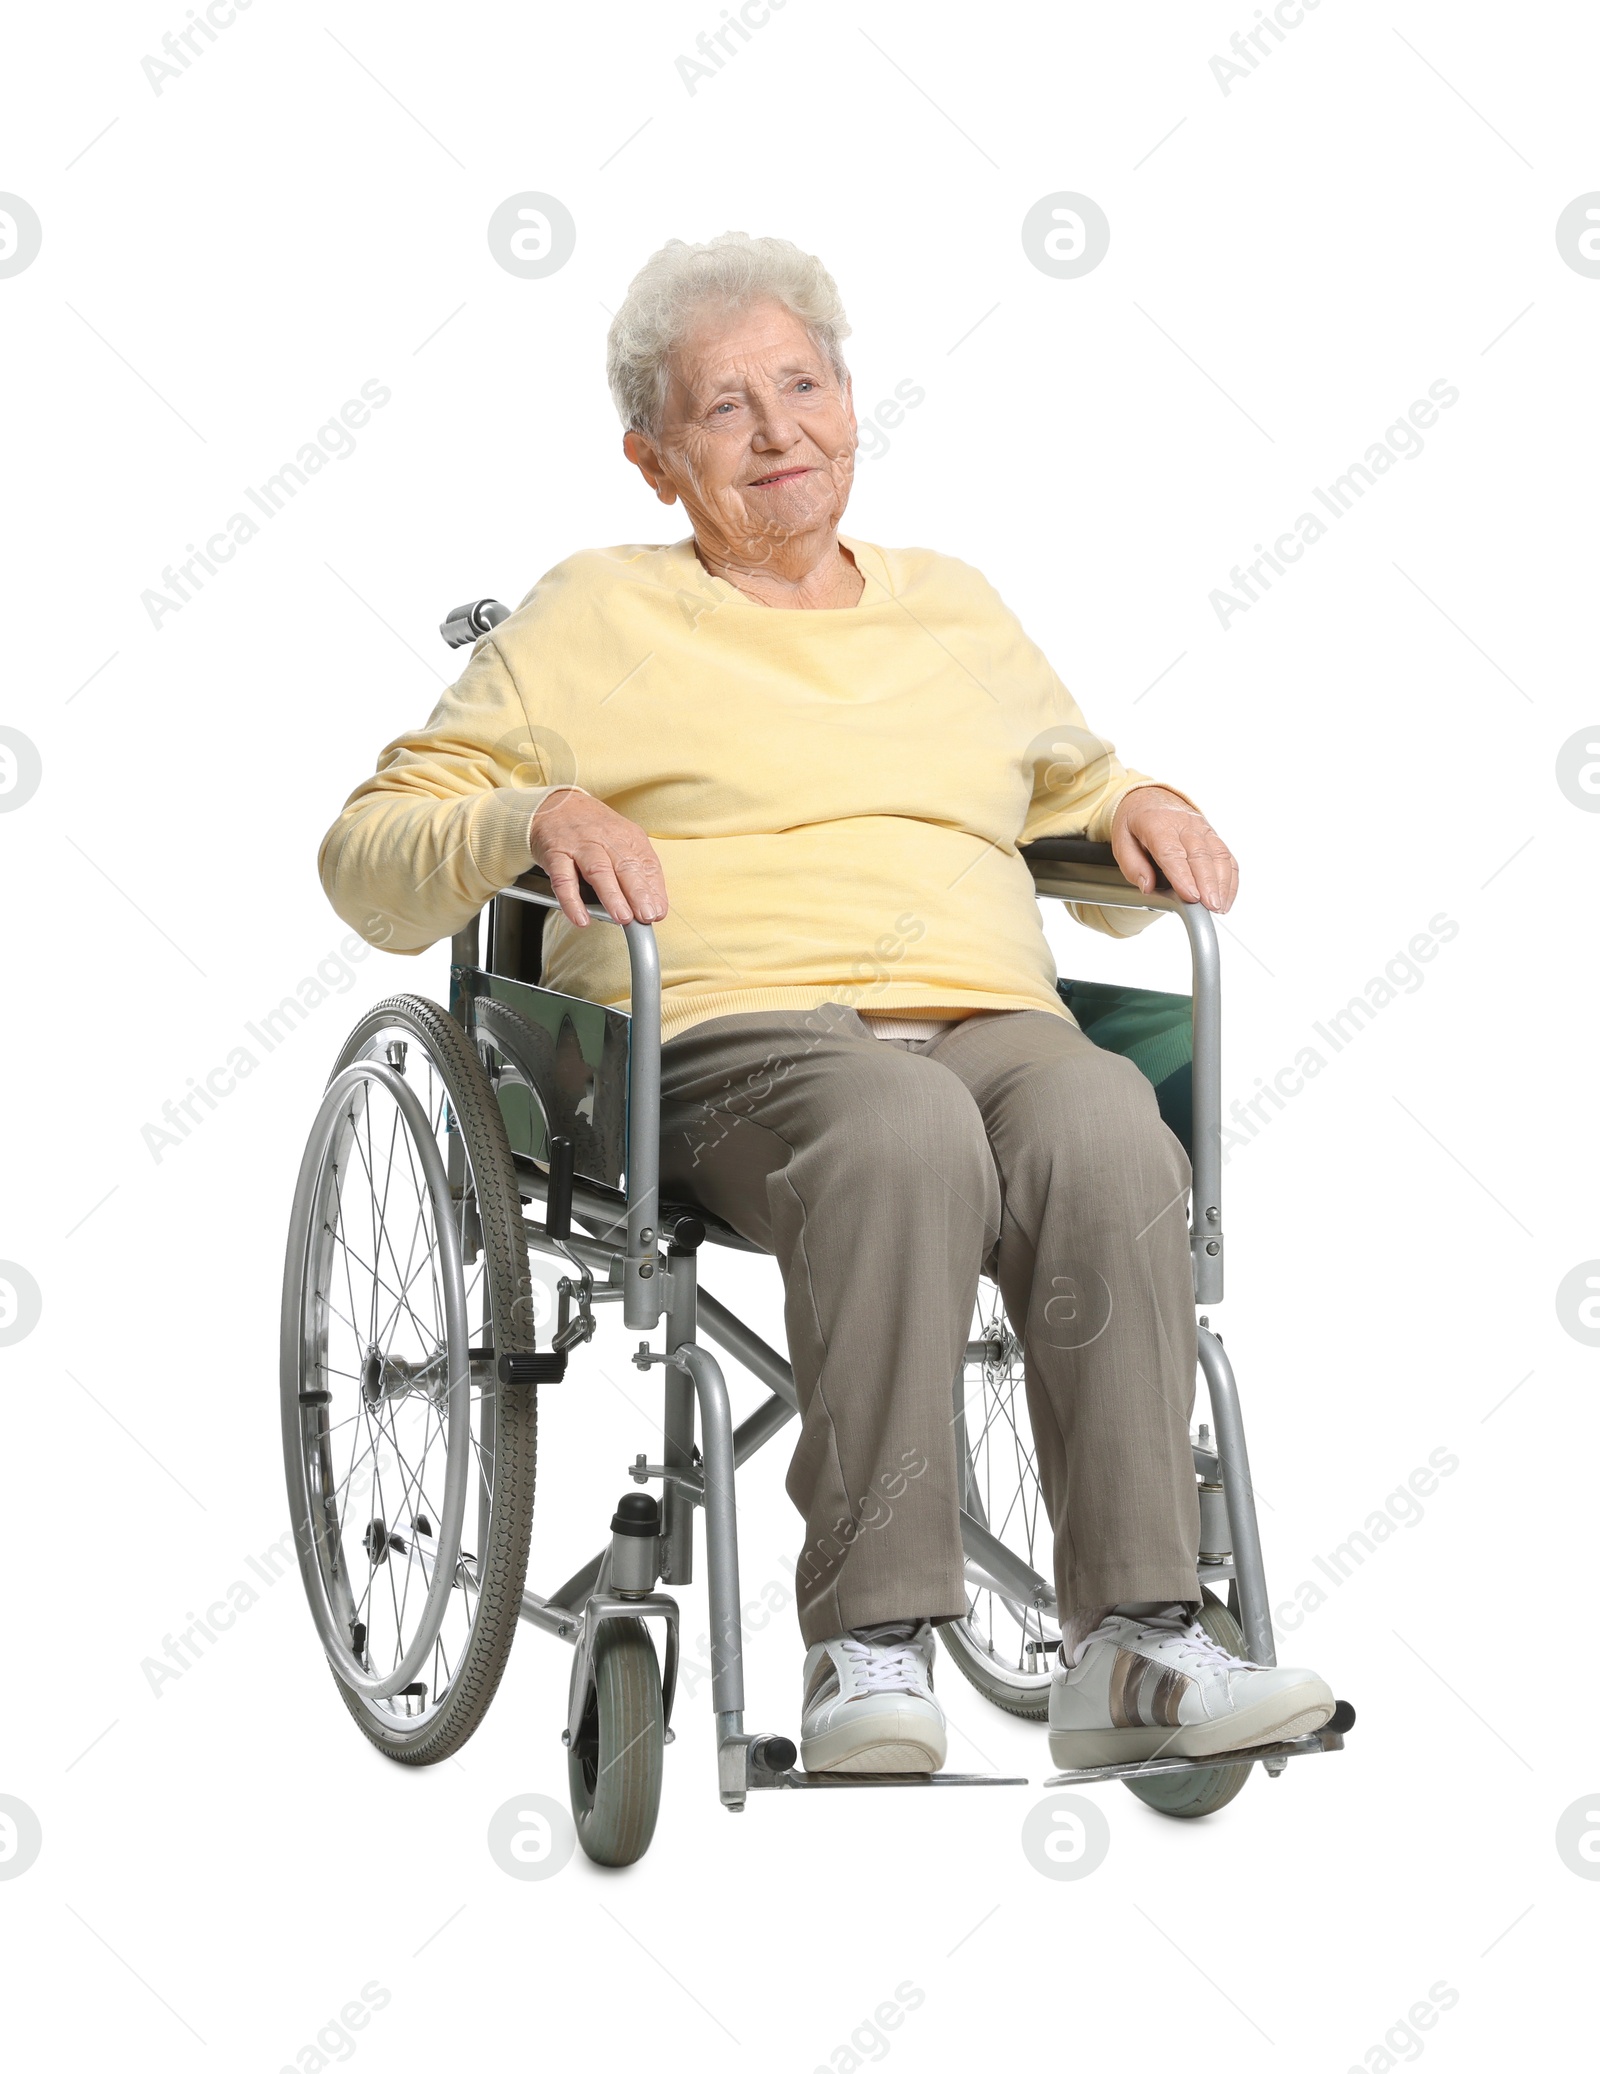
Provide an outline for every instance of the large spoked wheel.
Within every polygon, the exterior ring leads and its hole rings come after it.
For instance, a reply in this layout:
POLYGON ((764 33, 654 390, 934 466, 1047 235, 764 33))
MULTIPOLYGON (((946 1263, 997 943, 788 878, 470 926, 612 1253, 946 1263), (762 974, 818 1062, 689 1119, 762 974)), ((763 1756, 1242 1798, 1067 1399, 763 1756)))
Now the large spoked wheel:
MULTIPOLYGON (((1134 1795, 1151 1808, 1178 1819, 1195 1819, 1215 1812, 1233 1800, 1245 1785, 1254 1766, 1247 1764, 1198 1768, 1187 1772, 1156 1775, 1148 1778, 1126 1777, 1122 1782, 1134 1795)), ((1207 1635, 1234 1654, 1243 1657, 1247 1655, 1242 1629, 1222 1601, 1206 1588, 1198 1623, 1207 1635)))
MULTIPOLYGON (((980 1286, 974 1332, 956 1389, 955 1430, 963 1506, 1045 1579, 1053 1575, 1052 1532, 1043 1500, 1026 1400, 1022 1349, 1007 1319, 998 1289, 986 1279, 980 1286)), ((1051 1674, 1061 1636, 1054 1619, 989 1587, 969 1583, 966 1617, 941 1624, 937 1631, 947 1651, 970 1682, 997 1706, 1024 1718, 1041 1721, 1047 1717, 1051 1674)))
POLYGON ((494 1695, 516 1631, 535 1497, 536 1390, 497 1381, 499 1356, 533 1349, 533 1312, 516 1177, 499 1110, 469 1039, 441 1007, 415 996, 395 996, 364 1016, 340 1053, 303 1160, 293 1206, 283 1299, 281 1380, 285 1467, 300 1566, 317 1628, 343 1698, 363 1732, 390 1758, 419 1765, 447 1758, 472 1734, 494 1695))
POLYGON ((648 1849, 656 1824, 662 1787, 664 1730, 662 1689, 656 1654, 644 1621, 626 1617, 603 1619, 597 1632, 579 1732, 568 1752, 570 1798, 578 1837, 587 1857, 599 1864, 619 1866, 634 1863, 648 1849))

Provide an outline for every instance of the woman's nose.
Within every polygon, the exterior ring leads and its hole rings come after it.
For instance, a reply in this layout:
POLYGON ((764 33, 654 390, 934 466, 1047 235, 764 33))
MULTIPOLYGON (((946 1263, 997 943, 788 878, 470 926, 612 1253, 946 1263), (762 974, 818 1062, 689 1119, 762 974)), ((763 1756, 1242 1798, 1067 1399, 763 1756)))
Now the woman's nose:
POLYGON ((774 398, 763 402, 757 402, 752 442, 763 448, 786 448, 794 444, 798 434, 796 420, 781 399, 774 398))

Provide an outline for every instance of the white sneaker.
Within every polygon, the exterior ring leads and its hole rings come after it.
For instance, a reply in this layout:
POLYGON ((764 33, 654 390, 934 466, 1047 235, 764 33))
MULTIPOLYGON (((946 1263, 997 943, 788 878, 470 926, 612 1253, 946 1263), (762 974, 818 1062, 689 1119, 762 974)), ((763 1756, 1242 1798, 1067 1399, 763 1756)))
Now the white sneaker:
POLYGON ((810 1648, 805 1659, 801 1760, 807 1771, 892 1772, 936 1772, 943 1766, 947 1750, 945 1720, 931 1687, 934 1642, 930 1623, 907 1621, 875 1624, 810 1648))
POLYGON ((1311 1733, 1330 1719, 1336 1702, 1328 1684, 1309 1670, 1257 1665, 1233 1655, 1208 1636, 1183 1605, 1173 1604, 1150 1616, 1109 1615, 1087 1639, 1075 1665, 1055 1670, 1048 1709, 1051 1759, 1065 1770, 1167 1756, 1205 1757, 1311 1733))

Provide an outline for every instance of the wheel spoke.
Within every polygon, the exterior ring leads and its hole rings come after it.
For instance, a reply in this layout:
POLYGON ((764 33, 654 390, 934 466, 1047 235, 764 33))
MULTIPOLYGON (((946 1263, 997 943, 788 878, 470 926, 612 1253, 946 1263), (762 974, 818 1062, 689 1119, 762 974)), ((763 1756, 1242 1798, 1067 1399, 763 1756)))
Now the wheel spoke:
MULTIPOLYGON (((962 1393, 965 1404, 970 1502, 989 1532, 1033 1566, 1050 1575, 1052 1538, 1045 1520, 1037 1453, 1028 1416, 1023 1349, 1008 1322, 999 1292, 986 1280, 980 1284, 974 1339, 984 1345, 984 1358, 963 1369, 962 1393)), ((968 1585, 966 1618, 960 1624, 965 1662, 975 1653, 1013 1690, 1043 1695, 1050 1672, 1040 1664, 1040 1650, 1054 1645, 1042 1612, 983 1582, 968 1585)))
MULTIPOLYGON (((370 1678, 389 1678, 415 1654, 414 1692, 363 1700, 364 1713, 421 1737, 473 1660, 503 1477, 511 1474, 514 1503, 528 1500, 531 1459, 518 1450, 493 1378, 475 1361, 464 1378, 451 1365, 464 1350, 497 1346, 495 1308, 508 1236, 521 1237, 521 1208, 502 1168, 481 1205, 472 1151, 486 1125, 465 1082, 459 1105, 452 1061, 461 1048, 448 1030, 436 1041, 423 1006, 365 1022, 356 1058, 388 1063, 404 1077, 404 1093, 384 1074, 360 1078, 326 1121, 325 1152, 303 1211, 307 1248, 300 1291, 303 1482, 315 1510, 313 1548, 336 1619, 370 1678), (465 1508, 460 1533, 444 1534, 448 1498, 465 1471, 465 1508), (465 1327, 464 1349, 450 1339, 458 1321, 465 1327), (495 1450, 510 1449, 502 1472, 495 1450)), ((512 1294, 527 1287, 514 1251, 512 1294)), ((496 1599, 494 1619, 503 1624, 506 1601, 496 1599)))

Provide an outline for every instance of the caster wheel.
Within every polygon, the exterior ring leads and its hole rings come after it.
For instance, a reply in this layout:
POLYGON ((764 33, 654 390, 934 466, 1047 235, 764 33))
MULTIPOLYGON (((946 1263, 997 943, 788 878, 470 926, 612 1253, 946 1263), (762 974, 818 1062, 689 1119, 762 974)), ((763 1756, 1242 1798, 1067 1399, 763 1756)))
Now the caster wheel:
POLYGON ((659 1665, 644 1621, 614 1616, 602 1621, 596 1640, 580 1728, 568 1754, 569 1790, 577 1836, 586 1855, 599 1865, 622 1866, 636 1862, 650 1846, 657 1820, 663 1775, 664 1721, 659 1665))

